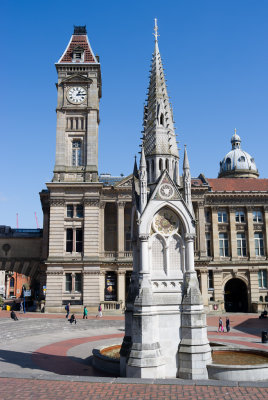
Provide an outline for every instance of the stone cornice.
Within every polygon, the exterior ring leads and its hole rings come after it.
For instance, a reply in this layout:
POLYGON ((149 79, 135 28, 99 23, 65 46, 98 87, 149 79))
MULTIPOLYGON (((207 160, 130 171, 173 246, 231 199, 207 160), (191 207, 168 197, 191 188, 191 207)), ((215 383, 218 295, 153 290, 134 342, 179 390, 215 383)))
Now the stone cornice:
POLYGON ((48 276, 57 276, 55 275, 59 276, 62 275, 62 276, 64 275, 64 271, 48 271, 47 269, 46 274, 48 276))

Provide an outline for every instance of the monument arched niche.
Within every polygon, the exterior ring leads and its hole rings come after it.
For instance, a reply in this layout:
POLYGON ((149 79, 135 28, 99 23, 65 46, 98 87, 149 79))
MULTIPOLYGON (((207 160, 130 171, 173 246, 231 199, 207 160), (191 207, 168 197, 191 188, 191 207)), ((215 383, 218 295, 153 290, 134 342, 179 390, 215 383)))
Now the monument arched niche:
POLYGON ((148 239, 149 260, 150 270, 152 278, 167 279, 182 279, 185 268, 185 256, 184 227, 179 215, 171 208, 167 206, 164 206, 154 214, 151 224, 149 240, 148 239))

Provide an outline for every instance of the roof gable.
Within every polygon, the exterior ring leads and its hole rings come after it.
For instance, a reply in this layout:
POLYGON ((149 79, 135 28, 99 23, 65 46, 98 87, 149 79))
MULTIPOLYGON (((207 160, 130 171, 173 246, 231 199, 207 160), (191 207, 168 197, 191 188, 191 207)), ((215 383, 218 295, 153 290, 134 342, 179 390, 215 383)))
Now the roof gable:
POLYGON ((181 194, 171 178, 170 177, 167 170, 164 170, 164 171, 157 184, 156 187, 153 192, 151 198, 151 200, 161 200, 159 201, 168 200, 170 201, 175 200, 182 200, 182 198, 181 194), (160 188, 161 188, 163 184, 171 185, 173 189, 173 193, 170 197, 166 198, 164 198, 162 194, 161 196, 160 188))
POLYGON ((117 188, 126 187, 130 187, 132 186, 132 182, 133 176, 132 174, 124 178, 119 182, 115 184, 116 189, 117 188))

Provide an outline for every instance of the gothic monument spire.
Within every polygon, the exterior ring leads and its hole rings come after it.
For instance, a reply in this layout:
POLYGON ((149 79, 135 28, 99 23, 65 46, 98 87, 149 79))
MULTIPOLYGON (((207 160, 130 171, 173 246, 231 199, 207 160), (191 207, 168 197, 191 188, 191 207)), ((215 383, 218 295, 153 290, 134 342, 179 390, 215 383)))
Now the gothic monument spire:
POLYGON ((155 19, 154 35, 155 39, 155 47, 152 59, 150 74, 150 80, 146 102, 144 109, 144 150, 147 163, 148 180, 148 184, 156 182, 165 169, 169 172, 170 177, 179 185, 179 175, 178 171, 179 165, 179 156, 175 132, 172 109, 169 100, 162 61, 158 44, 158 31, 157 20, 155 19))

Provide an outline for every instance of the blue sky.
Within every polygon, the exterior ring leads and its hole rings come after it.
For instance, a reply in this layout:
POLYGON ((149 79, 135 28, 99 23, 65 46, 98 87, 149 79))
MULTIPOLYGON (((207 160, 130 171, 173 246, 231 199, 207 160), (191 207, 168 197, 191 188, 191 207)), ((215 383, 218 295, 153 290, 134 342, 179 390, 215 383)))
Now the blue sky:
POLYGON ((242 140, 242 148, 250 153, 255 159, 261 178, 268 178, 267 148, 268 116, 268 2, 264 0, 177 0, 171 1, 147 0, 81 1, 75 2, 70 0, 18 1, 10 0, 1 4, 1 75, 1 157, 0 224, 16 227, 16 213, 19 213, 19 227, 24 228, 36 227, 34 212, 37 212, 39 223, 42 227, 42 212, 39 199, 39 193, 51 179, 55 158, 56 116, 56 70, 54 64, 62 54, 73 31, 73 25, 87 25, 88 36, 94 52, 99 55, 102 69, 103 93, 100 106, 99 153, 99 173, 108 172, 114 175, 131 173, 135 154, 139 151, 144 103, 147 89, 151 56, 153 51, 153 34, 154 17, 158 18, 159 34, 159 45, 165 69, 169 95, 172 102, 180 149, 187 144, 192 176, 198 176, 202 171, 208 178, 217 177, 220 159, 231 149, 230 140, 235 127, 242 140))

